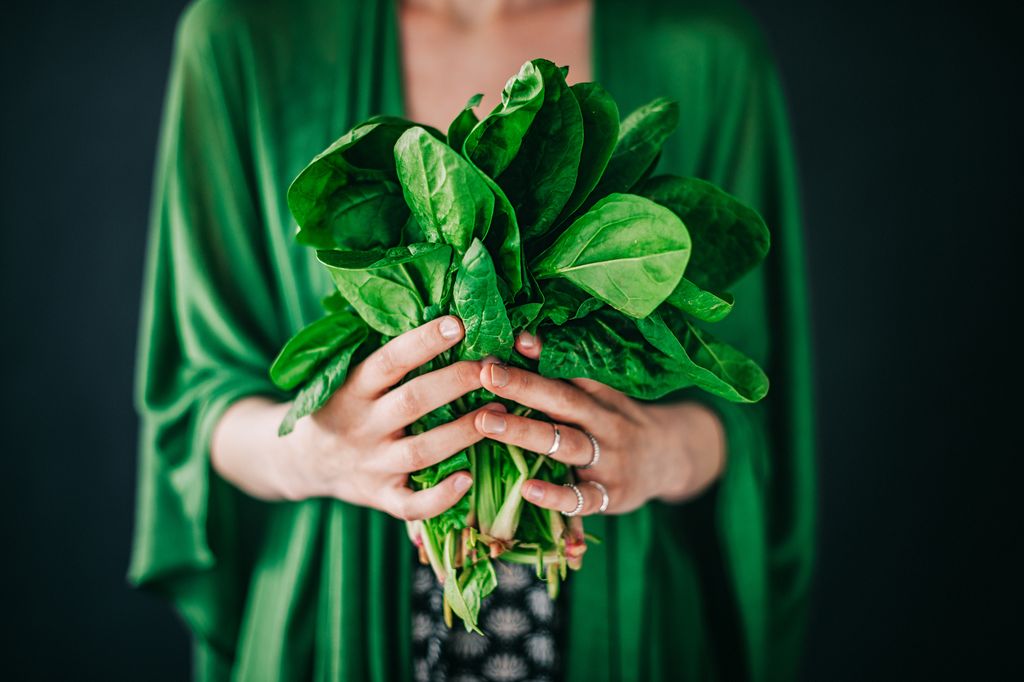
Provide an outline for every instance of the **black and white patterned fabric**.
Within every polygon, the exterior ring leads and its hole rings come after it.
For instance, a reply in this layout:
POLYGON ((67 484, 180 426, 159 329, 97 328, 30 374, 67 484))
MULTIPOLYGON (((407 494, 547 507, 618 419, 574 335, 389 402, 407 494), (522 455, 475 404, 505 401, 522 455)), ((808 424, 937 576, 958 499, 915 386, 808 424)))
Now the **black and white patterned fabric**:
POLYGON ((533 567, 496 561, 498 588, 481 604, 480 625, 486 636, 466 631, 456 616, 450 630, 443 621, 443 590, 430 567, 418 564, 413 574, 412 635, 413 679, 417 682, 553 682, 560 679, 560 624, 564 617, 557 606, 559 601, 550 600, 545 583, 537 577, 533 567))

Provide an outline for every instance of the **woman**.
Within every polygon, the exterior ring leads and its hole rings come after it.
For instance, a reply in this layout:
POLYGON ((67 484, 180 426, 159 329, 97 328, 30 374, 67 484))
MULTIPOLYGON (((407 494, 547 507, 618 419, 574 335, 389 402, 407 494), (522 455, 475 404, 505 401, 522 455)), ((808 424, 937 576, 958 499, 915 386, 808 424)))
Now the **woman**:
MULTIPOLYGON (((608 488, 607 514, 595 514, 603 499, 595 486, 583 486, 587 529, 605 540, 591 548, 557 603, 557 656, 532 672, 581 680, 729 678, 786 679, 795 675, 811 562, 813 482, 807 337, 795 177, 784 110, 774 69, 750 20, 732 5, 631 0, 586 0, 461 3, 455 13, 450 2, 235 2, 206 0, 190 7, 179 27, 161 139, 141 331, 139 400, 142 419, 138 516, 130 580, 168 595, 194 634, 197 679, 407 679, 412 673, 412 551, 398 518, 428 517, 456 502, 472 483, 465 472, 428 491, 412 493, 405 485, 407 473, 486 437, 545 451, 551 443, 551 426, 485 409, 411 440, 401 431, 406 420, 479 386, 546 412, 564 424, 563 461, 583 466, 595 453, 583 431, 592 431, 602 447, 599 465, 580 473, 608 488), (282 439, 275 432, 286 405, 267 377, 267 366, 290 333, 320 315, 318 300, 331 284, 308 250, 296 245, 283 195, 289 182, 312 156, 355 123, 375 113, 394 113, 443 128, 472 92, 494 93, 520 63, 538 55, 571 65, 570 80, 597 79, 613 93, 624 112, 661 94, 681 101, 681 129, 666 146, 660 168, 713 180, 761 210, 774 234, 772 256, 735 288, 740 305, 718 330, 764 365, 774 382, 769 398, 755 406, 735 406, 687 390, 658 405, 641 404, 594 382, 558 382, 493 363, 462 363, 396 387, 403 375, 462 338, 459 320, 445 317, 398 338, 358 366, 327 407, 282 439)), ((537 483, 525 486, 527 500, 563 512, 576 506, 573 492, 537 483)), ((458 651, 436 650, 417 674, 440 677, 456 665, 458 651)), ((535 356, 544 340, 520 337, 516 350, 535 356)), ((516 673, 491 667, 495 678, 516 673)))

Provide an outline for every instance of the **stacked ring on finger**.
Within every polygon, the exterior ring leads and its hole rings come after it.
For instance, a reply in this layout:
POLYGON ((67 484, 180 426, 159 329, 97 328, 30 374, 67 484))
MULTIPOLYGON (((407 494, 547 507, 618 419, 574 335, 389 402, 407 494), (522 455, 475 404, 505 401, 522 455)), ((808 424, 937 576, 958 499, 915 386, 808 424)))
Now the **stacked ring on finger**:
POLYGON ((584 505, 584 498, 581 490, 575 483, 565 483, 564 486, 570 488, 575 494, 577 501, 577 503, 574 509, 567 512, 562 510, 562 514, 567 517, 573 517, 578 515, 582 512, 584 505))
MULTIPOLYGON (((573 510, 560 512, 567 517, 573 517, 581 514, 585 505, 585 500, 582 491, 579 486, 573 483, 565 483, 564 486, 570 488, 574 493, 576 497, 576 505, 573 510)), ((589 480, 582 482, 592 486, 601 494, 602 499, 598 509, 595 513, 602 514, 606 512, 610 502, 609 494, 606 487, 602 484, 596 481, 589 480)))
POLYGON ((552 422, 553 430, 553 440, 549 450, 544 454, 547 456, 552 456, 558 451, 561 443, 561 433, 558 425, 552 422))
POLYGON ((602 514, 606 512, 610 501, 609 495, 606 487, 597 481, 589 480, 586 482, 598 490, 598 491, 602 496, 602 500, 597 512, 602 514))
POLYGON ((600 459, 601 453, 600 444, 594 435, 588 431, 584 431, 584 433, 590 441, 592 448, 591 460, 587 464, 577 467, 580 469, 590 469, 597 465, 600 459))

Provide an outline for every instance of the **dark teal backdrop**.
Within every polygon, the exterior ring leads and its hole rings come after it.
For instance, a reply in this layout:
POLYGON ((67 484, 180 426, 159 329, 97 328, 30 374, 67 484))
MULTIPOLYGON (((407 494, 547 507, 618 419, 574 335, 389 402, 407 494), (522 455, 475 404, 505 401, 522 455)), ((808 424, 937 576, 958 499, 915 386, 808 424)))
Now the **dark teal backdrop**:
MULTIPOLYGON (((1022 224, 1021 52, 1016 15, 981 4, 899 3, 880 9, 860 3, 750 1, 782 63, 802 169, 817 349, 821 454, 821 558, 805 668, 806 680, 991 678, 1021 665, 1009 655, 1017 640, 1021 568, 1010 551, 1020 546, 1021 514, 1015 502, 1019 415, 1017 346, 1006 327, 1019 316, 1012 245, 1022 224)), ((135 421, 131 404, 133 352, 153 153, 174 24, 182 2, 44 2, 6 10, 0 29, 2 84, 0 172, 3 391, 2 476, 4 657, 9 679, 181 680, 188 675, 188 642, 175 617, 154 597, 127 591, 125 581, 133 502, 135 421)))

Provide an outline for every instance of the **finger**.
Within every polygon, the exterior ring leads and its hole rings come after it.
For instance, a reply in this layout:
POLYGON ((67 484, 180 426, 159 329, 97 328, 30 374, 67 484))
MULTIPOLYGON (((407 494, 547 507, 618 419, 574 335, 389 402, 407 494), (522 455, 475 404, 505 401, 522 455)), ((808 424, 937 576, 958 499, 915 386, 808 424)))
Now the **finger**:
MULTIPOLYGON (((554 427, 552 423, 490 410, 481 410, 475 415, 475 427, 484 435, 490 439, 519 446, 526 450, 541 454, 547 453, 554 443, 554 427)), ((588 464, 593 458, 593 447, 591 442, 583 432, 575 428, 559 424, 559 446, 552 458, 570 465, 581 466, 588 464)))
POLYGON ((601 416, 602 407, 592 398, 578 388, 564 381, 546 378, 530 371, 496 363, 486 365, 481 369, 480 376, 483 387, 500 396, 538 410, 559 421, 583 424, 590 423, 601 416))
POLYGON ((601 382, 587 378, 574 378, 569 380, 579 388, 602 404, 612 409, 623 409, 632 406, 632 399, 624 393, 601 382))
POLYGON ((475 420, 481 411, 488 410, 499 414, 506 409, 499 403, 492 403, 476 411, 467 414, 451 422, 439 426, 420 434, 399 439, 393 445, 379 463, 381 470, 396 473, 411 473, 436 464, 461 451, 484 438, 475 425, 475 420))
POLYGON ((515 347, 518 352, 524 356, 534 360, 539 359, 542 348, 540 338, 526 331, 522 331, 516 340, 515 347))
MULTIPOLYGON (((524 483, 522 490, 524 498, 537 506, 562 512, 572 512, 577 506, 577 497, 572 488, 535 479, 530 479, 524 483)), ((594 486, 578 482, 577 486, 583 496, 584 504, 580 515, 590 515, 598 512, 603 498, 601 494, 594 486)))
POLYGON ((385 433, 404 428, 429 412, 449 403, 473 390, 481 388, 480 373, 480 363, 476 361, 461 361, 415 378, 390 391, 374 403, 373 411, 379 420, 376 422, 385 433))
POLYGON ((472 476, 466 471, 458 471, 431 488, 415 492, 405 487, 398 489, 391 501, 387 511, 397 518, 409 521, 432 518, 453 506, 464 496, 472 484, 472 476))
POLYGON ((400 382, 404 376, 458 343, 464 335, 464 330, 459 318, 446 316, 422 325, 393 339, 372 353, 354 369, 349 380, 354 390, 363 395, 377 397, 400 382))

